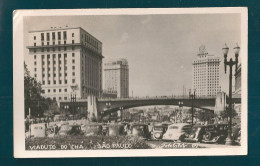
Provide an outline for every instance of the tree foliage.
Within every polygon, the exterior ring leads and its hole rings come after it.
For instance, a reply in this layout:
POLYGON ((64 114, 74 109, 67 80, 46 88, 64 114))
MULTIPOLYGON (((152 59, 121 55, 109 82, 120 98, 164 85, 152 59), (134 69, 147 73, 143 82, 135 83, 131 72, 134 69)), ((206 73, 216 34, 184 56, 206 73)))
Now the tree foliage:
MULTIPOLYGON (((226 109, 220 113, 220 116, 224 119, 228 117, 229 117, 229 109, 227 106, 226 109)), ((233 119, 236 115, 237 117, 237 113, 235 109, 233 107, 232 109, 232 117, 233 119)))
POLYGON ((31 116, 34 117, 43 116, 45 110, 48 110, 50 105, 52 105, 56 102, 49 98, 45 98, 42 96, 40 95, 44 92, 43 91, 41 87, 41 83, 39 82, 34 78, 30 76, 30 73, 28 69, 26 64, 24 62, 24 88, 25 106, 25 116, 26 118, 29 114, 29 107, 31 111, 31 116))

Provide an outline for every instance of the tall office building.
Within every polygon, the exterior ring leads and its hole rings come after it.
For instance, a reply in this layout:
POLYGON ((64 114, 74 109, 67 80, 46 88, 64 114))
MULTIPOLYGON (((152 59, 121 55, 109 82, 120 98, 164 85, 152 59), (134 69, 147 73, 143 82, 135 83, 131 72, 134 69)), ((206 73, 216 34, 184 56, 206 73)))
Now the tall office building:
POLYGON ((196 95, 199 96, 216 96, 217 92, 221 92, 221 88, 219 84, 220 79, 219 76, 219 72, 220 58, 212 55, 209 55, 204 45, 201 45, 199 49, 199 54, 198 52, 197 57, 193 62, 193 88, 196 89, 196 95))
POLYGON ((29 31, 29 44, 27 47, 29 51, 29 56, 26 62, 31 75, 32 76, 42 83, 43 92, 43 96, 58 100, 68 100, 72 93, 78 97, 76 98, 85 98, 89 95, 99 96, 102 91, 102 43, 96 38, 80 27, 74 27, 76 28, 69 27, 61 28, 51 27, 50 29, 44 30, 29 31))
POLYGON ((126 59, 119 59, 121 60, 111 61, 104 64, 104 90, 109 91, 116 91, 117 93, 117 97, 124 98, 130 97, 129 96, 129 72, 128 63, 126 59))

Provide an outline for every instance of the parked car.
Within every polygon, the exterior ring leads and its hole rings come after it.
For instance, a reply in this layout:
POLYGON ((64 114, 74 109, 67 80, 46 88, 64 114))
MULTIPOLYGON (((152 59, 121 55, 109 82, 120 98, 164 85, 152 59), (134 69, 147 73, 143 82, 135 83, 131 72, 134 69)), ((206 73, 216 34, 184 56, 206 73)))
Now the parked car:
POLYGON ((61 126, 59 131, 58 134, 61 135, 79 135, 83 134, 81 131, 81 126, 79 125, 70 125, 66 124, 61 126))
POLYGON ((166 126, 160 125, 157 125, 153 126, 151 133, 151 139, 154 140, 158 140, 162 139, 164 133, 166 132, 167 128, 166 126))
POLYGON ((235 125, 234 127, 233 125, 232 132, 232 136, 235 143, 240 144, 241 138, 241 126, 239 125, 235 125))
POLYGON ((32 124, 31 127, 31 137, 45 137, 46 135, 46 128, 45 124, 32 124))
POLYGON ((85 136, 90 136, 101 135, 102 133, 102 125, 100 124, 85 124, 87 125, 82 125, 81 128, 82 131, 85 136))
POLYGON ((185 135, 185 139, 183 139, 187 142, 202 142, 203 136, 204 135, 206 131, 205 130, 206 126, 198 125, 194 126, 193 126, 190 133, 185 135))
POLYGON ((150 139, 150 133, 148 129, 148 125, 144 124, 133 124, 131 128, 131 135, 135 137, 138 137, 142 139, 150 139))
POLYGON ((177 124, 173 124, 169 126, 168 127, 168 128, 166 132, 163 136, 163 140, 167 140, 178 141, 176 140, 184 141, 185 135, 185 134, 189 134, 191 130, 191 125, 187 123, 175 123, 177 124))
POLYGON ((206 125, 205 132, 203 135, 202 141, 200 142, 209 143, 220 143, 224 144, 225 142, 226 137, 227 139, 228 129, 228 124, 213 124, 209 125, 206 125))

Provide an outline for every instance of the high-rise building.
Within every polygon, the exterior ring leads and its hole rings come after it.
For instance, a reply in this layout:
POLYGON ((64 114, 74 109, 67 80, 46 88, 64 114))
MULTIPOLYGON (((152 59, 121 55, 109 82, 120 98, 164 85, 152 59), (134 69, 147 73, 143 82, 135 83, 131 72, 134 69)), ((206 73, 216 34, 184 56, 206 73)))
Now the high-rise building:
POLYGON ((51 27, 50 29, 29 31, 29 43, 27 47, 29 51, 26 63, 30 72, 31 76, 35 77, 42 84, 43 92, 43 96, 58 100, 68 100, 72 93, 78 98, 85 98, 89 95, 99 96, 102 91, 102 43, 96 38, 80 27, 74 27, 76 28, 69 27, 61 28, 51 27))
POLYGON ((193 62, 193 88, 196 89, 196 95, 199 96, 216 96, 217 92, 221 92, 221 88, 219 84, 220 80, 219 76, 219 72, 220 58, 213 55, 209 55, 204 45, 201 45, 199 49, 199 54, 198 52, 197 57, 193 62))
POLYGON ((107 62, 104 65, 104 90, 109 91, 116 91, 117 95, 117 97, 124 98, 130 97, 129 96, 129 72, 128 63, 126 59, 121 59, 119 60, 107 62))

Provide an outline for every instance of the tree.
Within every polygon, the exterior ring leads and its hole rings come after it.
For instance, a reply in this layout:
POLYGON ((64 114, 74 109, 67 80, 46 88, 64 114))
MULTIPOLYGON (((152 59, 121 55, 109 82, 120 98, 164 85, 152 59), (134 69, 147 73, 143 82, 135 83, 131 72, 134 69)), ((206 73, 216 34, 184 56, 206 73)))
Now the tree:
MULTIPOLYGON (((229 109, 227 106, 226 109, 220 113, 220 116, 224 119, 229 117, 229 109)), ((233 119, 236 115, 237 117, 237 112, 236 111, 233 107, 232 109, 232 117, 233 119)))
POLYGON ((41 83, 39 82, 34 78, 30 76, 30 73, 28 69, 27 70, 27 66, 24 62, 24 88, 25 106, 25 116, 26 118, 28 114, 29 116, 29 107, 31 111, 31 116, 34 117, 43 116, 44 111, 49 109, 49 106, 53 104, 54 101, 52 99, 48 98, 47 99, 40 95, 44 92, 43 91, 41 87, 41 83))

